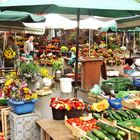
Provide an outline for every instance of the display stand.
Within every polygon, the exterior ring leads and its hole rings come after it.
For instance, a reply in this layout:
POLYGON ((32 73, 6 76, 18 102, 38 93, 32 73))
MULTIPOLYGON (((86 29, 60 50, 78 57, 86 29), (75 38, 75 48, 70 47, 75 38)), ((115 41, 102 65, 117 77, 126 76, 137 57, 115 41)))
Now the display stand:
POLYGON ((99 59, 93 59, 89 57, 90 58, 87 58, 81 59, 81 64, 82 62, 81 69, 81 89, 85 91, 89 91, 93 86, 95 84, 99 84, 100 80, 100 75, 101 65, 103 64, 103 60, 99 59))

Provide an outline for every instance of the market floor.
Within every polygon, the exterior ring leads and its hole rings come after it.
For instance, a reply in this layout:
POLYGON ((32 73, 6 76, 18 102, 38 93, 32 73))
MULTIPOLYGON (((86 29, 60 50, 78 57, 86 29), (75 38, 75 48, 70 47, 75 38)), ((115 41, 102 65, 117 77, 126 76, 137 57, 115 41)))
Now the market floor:
MULTIPOLYGON (((40 112, 41 118, 52 118, 52 111, 50 105, 49 107, 50 103, 50 99, 53 97, 68 98, 74 97, 74 93, 73 92, 71 93, 65 94, 67 93, 61 93, 59 85, 56 85, 55 88, 54 88, 52 93, 48 95, 44 96, 39 96, 39 98, 35 105, 35 110, 39 112, 40 112)), ((89 103, 92 103, 93 101, 88 99, 88 93, 86 92, 82 92, 84 91, 79 90, 77 96, 79 98, 80 98, 89 103)))

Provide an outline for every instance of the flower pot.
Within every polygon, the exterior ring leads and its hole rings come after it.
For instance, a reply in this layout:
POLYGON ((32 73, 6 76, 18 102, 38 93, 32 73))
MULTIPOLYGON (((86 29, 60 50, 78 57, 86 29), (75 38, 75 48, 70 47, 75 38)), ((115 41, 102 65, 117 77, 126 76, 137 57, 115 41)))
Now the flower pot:
POLYGON ((73 118, 82 116, 83 110, 79 109, 81 110, 75 109, 71 109, 73 110, 68 110, 70 111, 66 110, 66 114, 67 118, 73 118))
POLYGON ((60 109, 56 109, 52 107, 52 111, 53 119, 56 120, 64 120, 65 116, 65 109, 59 110, 60 109))
POLYGON ((13 112, 16 112, 14 113, 21 115, 19 114, 24 114, 29 113, 34 111, 34 104, 37 100, 38 99, 34 99, 30 101, 21 101, 17 102, 19 101, 14 101, 11 99, 9 99, 8 102, 8 106, 10 106, 13 112))
POLYGON ((55 71, 55 80, 58 81, 59 81, 59 80, 62 76, 62 72, 60 70, 56 70, 58 71, 55 71))

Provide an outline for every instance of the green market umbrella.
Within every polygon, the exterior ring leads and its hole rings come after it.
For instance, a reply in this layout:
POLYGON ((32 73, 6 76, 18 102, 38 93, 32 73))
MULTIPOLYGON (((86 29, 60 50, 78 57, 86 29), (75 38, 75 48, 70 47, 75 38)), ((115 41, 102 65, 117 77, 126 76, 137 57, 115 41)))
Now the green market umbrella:
POLYGON ((110 21, 106 22, 102 28, 99 30, 102 32, 117 32, 117 25, 115 20, 110 21))
POLYGON ((79 7, 80 11, 80 14, 83 15, 94 15, 108 17, 121 17, 130 16, 138 14, 140 14, 140 4, 134 0, 119 0, 115 1, 109 0, 71 0, 47 0, 23 0, 25 1, 19 0, 7 0, 9 1, 0 4, 0 9, 3 10, 10 10, 25 11, 33 13, 54 13, 77 14, 77 10, 79 7))
POLYGON ((125 28, 134 29, 136 27, 140 26, 140 15, 136 15, 136 16, 127 17, 116 20, 117 25, 119 29, 125 28))
POLYGON ((0 22, 6 22, 4 21, 9 22, 7 21, 12 22, 23 22, 34 23, 41 22, 45 22, 46 18, 45 20, 45 17, 41 16, 26 12, 17 11, 13 11, 5 10, 7 11, 0 12, 0 22))
POLYGON ((8 0, 7 2, 3 3, 0 4, 0 10, 12 10, 25 11, 33 13, 55 13, 72 14, 76 14, 77 16, 77 39, 76 45, 77 49, 76 50, 76 57, 75 76, 75 90, 74 92, 77 97, 77 82, 78 82, 76 78, 78 73, 77 74, 78 68, 78 58, 79 38, 79 25, 80 15, 90 15, 108 17, 121 17, 130 16, 138 14, 140 14, 140 4, 133 0, 119 0, 115 1, 109 0, 66 0, 27 0, 22 1, 16 0, 8 0))

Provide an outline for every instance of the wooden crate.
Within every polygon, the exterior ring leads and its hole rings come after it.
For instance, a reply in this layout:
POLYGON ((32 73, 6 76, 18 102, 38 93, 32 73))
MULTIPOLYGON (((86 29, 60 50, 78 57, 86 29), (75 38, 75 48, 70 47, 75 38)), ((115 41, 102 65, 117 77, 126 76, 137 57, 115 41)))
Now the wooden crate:
POLYGON ((9 118, 9 114, 11 110, 8 106, 7 108, 3 108, 1 111, 2 127, 2 131, 4 134, 6 140, 10 139, 10 125, 9 118))
POLYGON ((96 102, 103 101, 101 100, 106 99, 100 95, 96 95, 91 93, 88 93, 88 97, 89 99, 94 101, 96 102))
POLYGON ((134 104, 134 100, 139 100, 140 102, 140 98, 134 98, 132 99, 123 99, 122 101, 122 105, 127 108, 132 109, 140 109, 140 105, 139 105, 135 103, 134 104))

